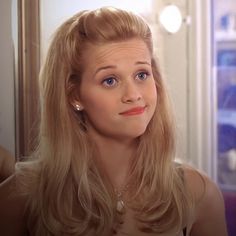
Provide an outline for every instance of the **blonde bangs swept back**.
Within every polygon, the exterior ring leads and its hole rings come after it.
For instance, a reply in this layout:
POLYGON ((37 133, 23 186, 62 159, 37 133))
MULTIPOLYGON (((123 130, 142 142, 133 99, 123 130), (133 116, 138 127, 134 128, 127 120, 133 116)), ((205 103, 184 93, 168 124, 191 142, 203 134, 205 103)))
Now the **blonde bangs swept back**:
POLYGON ((153 54, 152 36, 149 26, 142 18, 132 13, 112 8, 102 8, 92 11, 83 11, 73 16, 58 28, 50 45, 46 60, 40 75, 41 101, 42 101, 40 139, 38 150, 34 153, 37 157, 31 164, 27 163, 19 164, 20 175, 28 178, 23 178, 29 194, 30 224, 35 224, 34 235, 108 235, 111 230, 116 219, 115 202, 115 197, 109 181, 104 179, 93 161, 93 144, 86 134, 86 125, 82 116, 76 112, 72 104, 73 100, 76 99, 83 71, 83 53, 90 44, 101 44, 126 40, 134 38, 140 38, 145 42, 153 56, 152 61, 152 67, 157 89, 157 105, 155 113, 146 131, 140 140, 135 161, 131 168, 132 186, 132 196, 130 208, 134 209, 141 231, 161 233, 166 232, 172 233, 180 232, 185 225, 191 202, 189 196, 186 194, 183 173, 174 163, 175 147, 175 130, 171 110, 163 81, 153 54))

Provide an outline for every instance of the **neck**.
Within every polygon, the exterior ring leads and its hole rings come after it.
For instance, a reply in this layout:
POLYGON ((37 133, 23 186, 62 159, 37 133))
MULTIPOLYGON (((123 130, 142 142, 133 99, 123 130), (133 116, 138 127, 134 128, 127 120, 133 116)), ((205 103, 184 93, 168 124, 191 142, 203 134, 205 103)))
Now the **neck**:
POLYGON ((129 142, 122 142, 110 139, 104 139, 106 138, 102 139, 95 140, 96 146, 97 146, 99 155, 98 154, 97 160, 99 164, 101 169, 105 172, 113 185, 118 190, 124 187, 127 183, 129 175, 129 170, 132 160, 132 158, 134 158, 135 151, 137 148, 137 141, 136 139, 129 142))

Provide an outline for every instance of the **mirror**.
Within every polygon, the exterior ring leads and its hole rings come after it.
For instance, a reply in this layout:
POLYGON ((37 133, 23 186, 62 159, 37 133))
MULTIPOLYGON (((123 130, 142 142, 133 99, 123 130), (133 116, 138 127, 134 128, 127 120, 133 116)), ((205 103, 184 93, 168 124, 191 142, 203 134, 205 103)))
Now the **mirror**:
POLYGON ((14 1, 17 7, 17 43, 16 72, 15 100, 16 108, 15 112, 16 122, 16 155, 18 158, 29 155, 33 149, 38 130, 39 112, 39 101, 38 78, 40 67, 40 33, 39 10, 39 0, 20 0, 14 1))

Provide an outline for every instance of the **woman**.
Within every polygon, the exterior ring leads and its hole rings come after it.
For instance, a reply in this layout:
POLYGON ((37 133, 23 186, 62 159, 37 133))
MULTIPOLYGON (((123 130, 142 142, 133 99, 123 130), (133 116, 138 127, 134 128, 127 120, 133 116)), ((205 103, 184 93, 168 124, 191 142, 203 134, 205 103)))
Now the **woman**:
POLYGON ((188 235, 195 236, 226 235, 223 200, 216 186, 205 176, 192 169, 175 164, 173 160, 175 147, 174 128, 165 88, 153 54, 152 37, 149 27, 142 18, 132 13, 117 9, 106 7, 92 11, 83 11, 69 19, 58 29, 52 42, 41 75, 42 109, 40 143, 34 159, 25 163, 19 163, 15 174, 2 187, 0 195, 1 199, 1 213, 8 211, 2 216, 0 230, 1 235, 22 235, 27 232, 31 235, 100 235, 131 235, 135 236, 154 235, 188 235), (17 189, 12 194, 12 188, 17 189))

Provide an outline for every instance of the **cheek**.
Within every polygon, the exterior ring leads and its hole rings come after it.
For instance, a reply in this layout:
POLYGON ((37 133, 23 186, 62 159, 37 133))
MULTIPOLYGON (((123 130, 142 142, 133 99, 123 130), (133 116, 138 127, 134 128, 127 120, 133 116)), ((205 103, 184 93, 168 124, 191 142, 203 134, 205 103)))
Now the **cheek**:
POLYGON ((92 116, 96 115, 97 116, 99 112, 99 116, 107 113, 112 112, 112 108, 114 108, 114 104, 112 104, 111 100, 106 97, 100 96, 93 94, 93 95, 85 97, 83 105, 84 105, 84 109, 88 116, 92 116))

